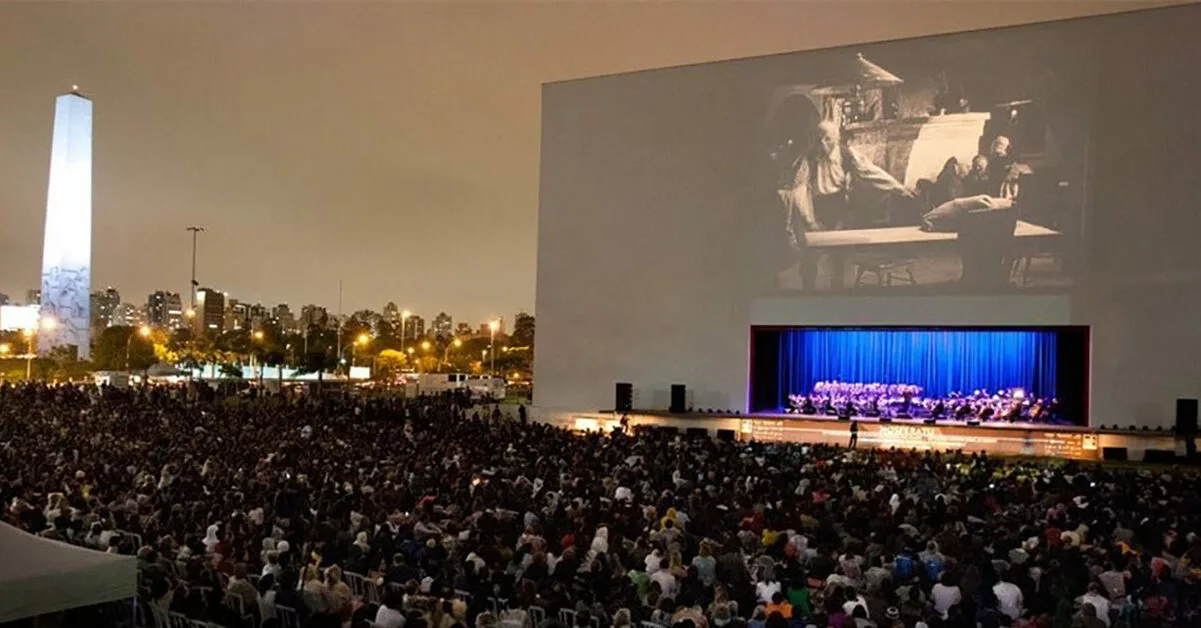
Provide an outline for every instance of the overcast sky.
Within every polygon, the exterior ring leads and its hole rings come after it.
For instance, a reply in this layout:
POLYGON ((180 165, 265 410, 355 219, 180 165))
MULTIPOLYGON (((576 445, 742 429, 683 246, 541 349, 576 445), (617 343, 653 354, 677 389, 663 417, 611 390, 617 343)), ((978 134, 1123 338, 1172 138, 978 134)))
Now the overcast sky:
POLYGON ((344 309, 380 308, 389 300, 429 317, 444 309, 460 320, 477 321, 533 308, 536 258, 540 83, 592 75, 1151 6, 1152 2, 1021 1, 963 2, 633 3, 629 2, 425 3, 23 3, 0 2, 0 291, 22 302, 27 289, 38 286, 54 97, 76 84, 95 101, 93 287, 116 286, 126 301, 143 303, 152 289, 186 292, 190 265, 189 225, 202 225, 199 280, 243 300, 336 306, 338 279, 344 279, 344 309))

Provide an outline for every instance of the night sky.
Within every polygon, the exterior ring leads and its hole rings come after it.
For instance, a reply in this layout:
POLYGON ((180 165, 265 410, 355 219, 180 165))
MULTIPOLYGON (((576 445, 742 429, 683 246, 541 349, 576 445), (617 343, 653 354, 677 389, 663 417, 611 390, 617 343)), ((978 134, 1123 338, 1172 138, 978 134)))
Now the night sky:
POLYGON ((126 301, 141 303, 156 288, 186 293, 190 266, 189 225, 202 225, 199 281, 242 300, 336 307, 338 280, 343 279, 345 310, 380 309, 389 300, 430 318, 442 309, 469 323, 534 308, 541 83, 584 76, 1151 6, 1154 2, 961 2, 662 3, 574 2, 393 4, 197 3, 0 3, 0 291, 21 302, 38 285, 54 97, 75 85, 95 100, 93 288, 115 285, 126 301))

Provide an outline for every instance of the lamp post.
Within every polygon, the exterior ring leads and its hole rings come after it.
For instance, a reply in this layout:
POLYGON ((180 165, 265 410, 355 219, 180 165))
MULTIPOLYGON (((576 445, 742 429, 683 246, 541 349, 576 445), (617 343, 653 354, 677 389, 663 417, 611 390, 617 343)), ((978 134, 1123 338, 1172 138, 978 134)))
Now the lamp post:
POLYGON ((263 371, 261 361, 258 356, 259 346, 263 341, 265 336, 263 331, 259 330, 253 332, 252 337, 254 344, 251 348, 251 352, 252 368, 254 369, 259 386, 262 387, 263 371))
POLYGON ((26 373, 26 381, 31 381, 31 370, 33 351, 33 339, 36 335, 34 329, 30 328, 22 331, 27 343, 26 360, 27 364, 26 373))
POLYGON ((457 348, 462 347, 462 342, 460 338, 455 338, 452 342, 447 344, 444 351, 443 364, 449 366, 449 352, 452 347, 457 348))
POLYGON ((490 338, 489 352, 490 356, 490 375, 494 377, 495 375, 495 338, 500 326, 500 320, 493 320, 489 322, 490 338))
POLYGON ((400 332, 401 346, 403 348, 405 347, 406 339, 406 334, 405 336, 407 318, 408 318, 413 314, 408 310, 404 310, 401 314, 401 328, 400 332))
POLYGON ((205 231, 204 227, 190 226, 185 229, 192 234, 192 260, 190 284, 190 300, 189 309, 194 311, 196 301, 197 289, 196 273, 197 253, 197 242, 199 233, 205 231))
MULTIPOLYGON (((355 347, 362 347, 366 348, 370 342, 371 338, 367 333, 362 333, 358 335, 354 344, 355 347)), ((355 353, 354 348, 352 348, 351 367, 353 368, 355 361, 355 353)))
MULTIPOLYGON (((34 354, 34 340, 38 334, 36 328, 27 328, 23 332, 27 340, 27 353, 26 358, 27 362, 26 375, 26 381, 32 381, 32 362, 34 354)), ((48 317, 39 320, 39 326, 45 330, 54 330, 57 325, 57 321, 53 318, 48 317)))
MULTIPOLYGON (((128 375, 130 369, 130 363, 131 343, 135 333, 131 331, 127 338, 127 341, 125 351, 125 370, 128 375)), ((136 333, 144 338, 149 338, 151 331, 150 327, 143 325, 136 333)))

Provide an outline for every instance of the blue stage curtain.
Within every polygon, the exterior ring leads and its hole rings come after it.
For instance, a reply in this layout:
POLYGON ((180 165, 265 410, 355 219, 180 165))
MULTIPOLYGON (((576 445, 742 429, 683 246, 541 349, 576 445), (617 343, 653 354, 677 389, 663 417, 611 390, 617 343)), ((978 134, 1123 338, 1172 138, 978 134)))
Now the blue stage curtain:
POLYGON ((780 335, 780 407, 787 407, 788 394, 808 394, 819 381, 835 381, 851 383, 910 384, 922 387, 926 397, 941 397, 953 392, 969 393, 978 389, 997 390, 1023 387, 1033 397, 1054 397, 1056 388, 1057 337, 1055 331, 1006 330, 805 329, 782 331, 780 335))

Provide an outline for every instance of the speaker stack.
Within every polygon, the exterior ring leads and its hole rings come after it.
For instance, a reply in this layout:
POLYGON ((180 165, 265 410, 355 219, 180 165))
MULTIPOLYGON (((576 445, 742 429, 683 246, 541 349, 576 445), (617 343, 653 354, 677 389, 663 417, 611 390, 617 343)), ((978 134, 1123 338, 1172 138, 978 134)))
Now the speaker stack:
POLYGON ((628 383, 617 383, 615 387, 615 410, 618 412, 630 412, 634 409, 632 407, 633 399, 633 391, 632 384, 628 383))
POLYGON ((673 414, 681 414, 686 413, 687 409, 686 394, 686 386, 681 384, 673 384, 671 387, 670 403, 669 412, 673 414))
POLYGON ((1198 399, 1177 399, 1176 404, 1176 412, 1175 431, 1177 435, 1195 436, 1198 432, 1198 399))
POLYGON ((1190 462, 1194 462, 1197 457, 1196 440, 1198 433, 1198 398, 1190 399, 1177 399, 1175 431, 1178 438, 1183 436, 1185 446, 1186 456, 1190 462))

